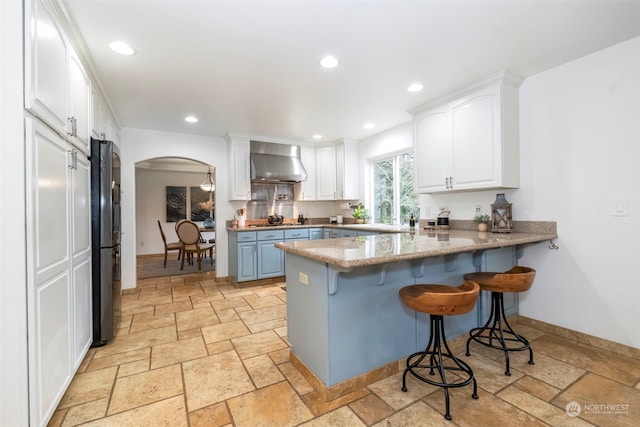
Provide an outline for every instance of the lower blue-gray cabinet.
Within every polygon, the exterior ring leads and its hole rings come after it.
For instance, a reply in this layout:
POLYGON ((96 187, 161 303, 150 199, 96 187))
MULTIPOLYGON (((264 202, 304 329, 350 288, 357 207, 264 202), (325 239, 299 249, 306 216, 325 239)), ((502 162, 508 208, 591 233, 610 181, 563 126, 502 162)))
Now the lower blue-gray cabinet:
POLYGON ((257 232, 257 278, 260 279, 275 277, 285 275, 284 264, 285 252, 275 247, 275 244, 284 241, 285 237, 284 230, 264 230, 257 232))
POLYGON ((309 231, 309 240, 314 240, 323 239, 324 237, 323 228, 319 227, 317 228, 310 228, 309 231))
POLYGON ((256 280, 258 275, 257 264, 257 244, 256 240, 251 242, 246 242, 238 243, 237 248, 237 282, 241 281, 256 280))

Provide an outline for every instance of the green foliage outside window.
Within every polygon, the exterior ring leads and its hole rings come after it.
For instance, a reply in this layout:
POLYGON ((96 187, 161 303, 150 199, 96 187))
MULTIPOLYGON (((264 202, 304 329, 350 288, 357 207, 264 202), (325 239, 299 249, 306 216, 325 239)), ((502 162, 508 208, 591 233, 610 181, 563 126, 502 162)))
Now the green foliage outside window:
POLYGON ((408 224, 410 216, 413 214, 415 218, 419 219, 419 208, 417 195, 414 191, 414 164, 413 153, 404 153, 391 158, 372 162, 373 174, 373 217, 374 223, 393 224, 396 217, 397 223, 408 224))

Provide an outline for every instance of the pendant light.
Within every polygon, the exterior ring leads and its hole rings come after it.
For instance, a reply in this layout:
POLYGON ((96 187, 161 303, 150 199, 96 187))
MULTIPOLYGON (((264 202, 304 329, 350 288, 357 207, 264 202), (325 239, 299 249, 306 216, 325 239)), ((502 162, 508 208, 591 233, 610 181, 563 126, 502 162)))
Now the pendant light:
POLYGON ((215 190, 215 185, 212 178, 211 168, 209 167, 207 174, 207 178, 200 184, 200 187, 203 191, 212 192, 215 190))

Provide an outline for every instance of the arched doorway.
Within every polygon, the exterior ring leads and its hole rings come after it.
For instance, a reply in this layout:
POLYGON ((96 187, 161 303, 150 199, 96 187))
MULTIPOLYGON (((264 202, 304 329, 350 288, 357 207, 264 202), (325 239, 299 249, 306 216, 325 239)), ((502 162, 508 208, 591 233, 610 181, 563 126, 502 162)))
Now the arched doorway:
MULTIPOLYGON (((183 219, 193 220, 204 228, 204 221, 208 216, 215 221, 215 188, 205 190, 200 187, 210 177, 215 186, 215 166, 191 159, 172 157, 164 157, 145 160, 135 163, 135 218, 136 240, 136 279, 197 272, 197 268, 190 266, 179 270, 178 251, 169 251, 167 258, 167 265, 164 267, 164 245, 159 228, 163 231, 167 242, 179 242, 175 230, 176 221, 183 219)), ((215 241, 216 226, 214 221, 214 227, 202 232, 203 239, 215 241)), ((209 262, 202 262, 203 271, 213 271, 216 267, 209 262)))

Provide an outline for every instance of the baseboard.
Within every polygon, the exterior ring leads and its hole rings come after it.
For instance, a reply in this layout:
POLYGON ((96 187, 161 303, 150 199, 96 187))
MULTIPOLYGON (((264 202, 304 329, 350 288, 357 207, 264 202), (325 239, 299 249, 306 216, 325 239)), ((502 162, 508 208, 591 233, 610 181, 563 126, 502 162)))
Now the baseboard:
POLYGON ((528 326, 571 340, 615 353, 619 355, 640 360, 640 349, 590 335, 548 323, 519 315, 517 323, 528 326))

